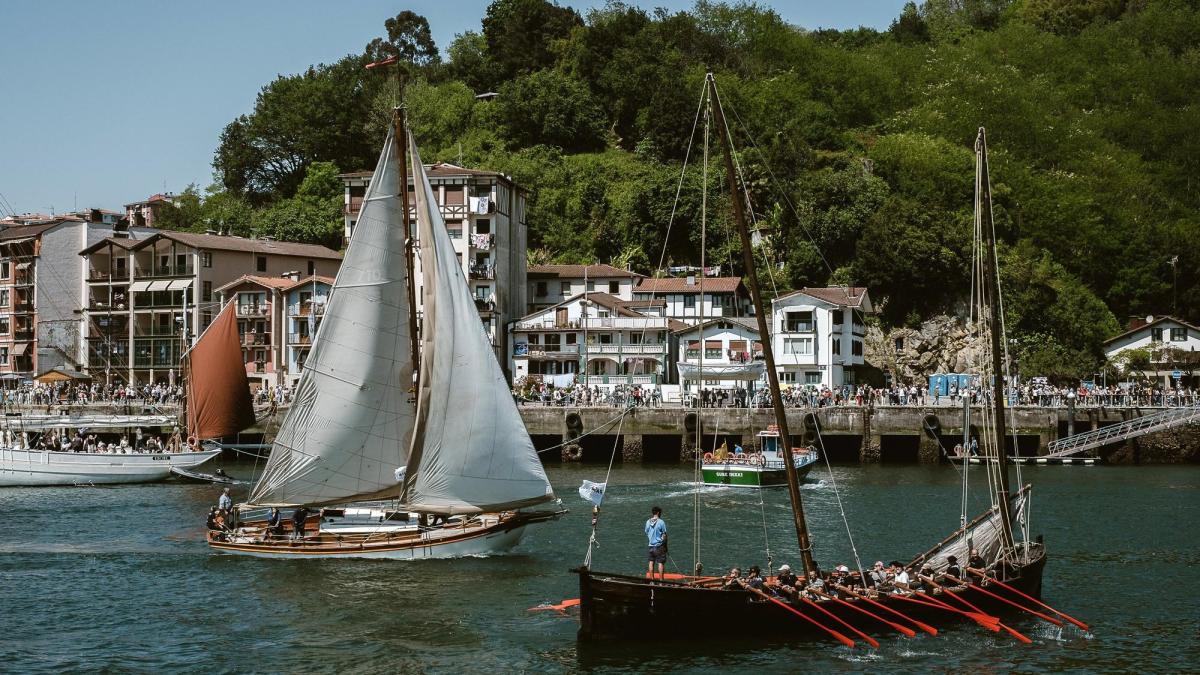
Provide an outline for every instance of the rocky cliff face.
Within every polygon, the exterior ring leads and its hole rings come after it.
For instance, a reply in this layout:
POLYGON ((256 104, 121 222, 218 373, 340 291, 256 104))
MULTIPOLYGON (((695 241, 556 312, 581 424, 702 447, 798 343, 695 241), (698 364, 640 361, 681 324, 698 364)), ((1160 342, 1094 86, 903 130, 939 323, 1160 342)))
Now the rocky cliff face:
POLYGON ((984 343, 982 339, 969 337, 964 321, 955 316, 939 315, 924 321, 919 328, 896 328, 885 332, 876 325, 868 328, 864 346, 864 357, 869 364, 892 374, 895 381, 922 384, 927 376, 937 373, 966 373, 976 371, 984 343))

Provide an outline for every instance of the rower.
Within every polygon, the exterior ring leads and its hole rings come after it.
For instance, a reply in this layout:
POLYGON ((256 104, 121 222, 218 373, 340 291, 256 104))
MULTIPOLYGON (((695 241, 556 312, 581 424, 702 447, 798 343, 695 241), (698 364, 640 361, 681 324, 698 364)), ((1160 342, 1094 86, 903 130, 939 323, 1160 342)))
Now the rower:
POLYGON ((742 582, 740 568, 736 567, 733 567, 723 580, 723 587, 726 589, 730 589, 741 588, 742 582))
MULTIPOLYGON (((958 564, 957 557, 953 555, 949 555, 947 558, 948 566, 943 576, 953 577, 955 579, 964 579, 961 567, 958 564)), ((953 581, 954 584, 957 585, 958 581, 953 581)))
POLYGON ((869 583, 876 588, 882 588, 888 584, 888 572, 882 561, 876 561, 871 571, 868 576, 869 583))
POLYGON ((749 570, 749 575, 745 582, 745 586, 751 589, 760 591, 763 590, 764 584, 764 580, 762 576, 760 568, 756 565, 752 565, 749 570))
MULTIPOLYGON (((974 569, 982 571, 986 571, 986 563, 976 548, 972 548, 967 565, 969 569, 974 569)), ((977 583, 976 581, 979 577, 973 577, 967 581, 970 583, 977 583)), ((960 575, 959 579, 964 579, 960 575)))
POLYGON ((779 567, 779 573, 775 579, 775 587, 786 595, 794 598, 797 593, 798 578, 791 570, 790 565, 784 564, 779 567))

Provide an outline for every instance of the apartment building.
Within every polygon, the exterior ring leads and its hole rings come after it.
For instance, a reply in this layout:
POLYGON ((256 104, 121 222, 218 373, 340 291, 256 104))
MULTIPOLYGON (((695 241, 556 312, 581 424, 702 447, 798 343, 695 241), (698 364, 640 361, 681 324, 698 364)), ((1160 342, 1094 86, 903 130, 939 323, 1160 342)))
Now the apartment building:
POLYGON ((625 301, 633 301, 633 287, 645 276, 605 264, 587 265, 536 265, 528 268, 528 284, 529 312, 554 305, 577 295, 596 292, 604 293, 625 301))
POLYGON ((313 339, 322 320, 334 279, 330 277, 315 276, 295 281, 280 291, 284 296, 286 311, 285 322, 287 331, 285 365, 286 384, 293 385, 298 381, 310 351, 313 339))
POLYGON ((675 331, 680 347, 679 358, 676 364, 684 397, 696 394, 698 389, 741 389, 752 391, 765 385, 765 366, 757 319, 752 317, 731 317, 714 319, 675 331))
MULTIPOLYGON (((507 364, 510 349, 505 328, 510 321, 526 312, 527 302, 527 229, 525 217, 526 191, 502 174, 439 163, 425 166, 441 213, 468 281, 484 326, 494 345, 500 364, 507 364)), ((350 238, 371 176, 369 171, 341 174, 345 189, 345 237, 350 238)), ((418 308, 421 304, 419 262, 416 269, 418 308)), ((413 195, 411 179, 408 194, 413 195)))
POLYGON ((511 370, 515 381, 527 376, 534 376, 564 384, 577 382, 592 386, 609 387, 620 384, 661 384, 674 381, 671 365, 675 354, 671 330, 683 326, 662 316, 650 316, 629 308, 629 302, 605 293, 590 293, 575 296, 552 306, 537 310, 517 320, 511 328, 513 346, 511 370))
POLYGON ((856 384, 860 379, 858 375, 864 365, 865 314, 874 312, 866 287, 826 287, 822 288, 805 288, 779 297, 772 304, 772 347, 781 385, 808 385, 832 387, 856 384))
POLYGON ((640 278, 633 289, 634 300, 660 300, 665 302, 664 316, 690 324, 717 317, 738 317, 753 316, 753 308, 749 293, 740 277, 699 277, 692 275, 681 278, 640 278))
POLYGON ((144 200, 124 205, 126 221, 136 227, 154 227, 159 212, 165 205, 178 205, 179 200, 178 196, 172 193, 150 195, 146 200, 144 200))
MULTIPOLYGON (((108 237, 80 251, 86 272, 86 294, 82 312, 83 367, 95 378, 107 383, 175 383, 181 354, 213 320, 221 305, 217 290, 246 275, 267 279, 297 278, 316 275, 336 276, 342 254, 322 246, 228 236, 156 230, 146 237, 108 237)), ((267 385, 265 353, 262 373, 257 372, 259 344, 247 344, 248 367, 267 385)), ((246 315, 246 326, 257 329, 259 317, 246 315)))
POLYGON ((294 277, 290 275, 271 277, 256 275, 244 275, 215 289, 219 300, 218 311, 230 303, 234 303, 239 336, 242 347, 242 356, 248 380, 252 388, 271 387, 282 383, 285 357, 282 309, 285 305, 282 289, 293 284, 298 276, 298 272, 294 277))
POLYGON ((39 373, 53 369, 78 370, 83 362, 78 311, 84 301, 84 267, 74 251, 115 234, 129 231, 111 212, 92 209, 43 221, 28 217, 0 231, 0 384, 10 388, 31 379, 39 373))

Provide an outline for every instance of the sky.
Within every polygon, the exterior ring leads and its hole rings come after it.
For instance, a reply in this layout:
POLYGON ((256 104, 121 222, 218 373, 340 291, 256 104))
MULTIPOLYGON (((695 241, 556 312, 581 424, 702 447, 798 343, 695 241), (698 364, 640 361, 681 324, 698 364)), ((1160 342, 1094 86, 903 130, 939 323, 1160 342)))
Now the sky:
MULTIPOLYGON (((193 182, 203 188, 213 183, 211 161, 221 130, 233 118, 252 111, 257 92, 278 75, 300 72, 311 64, 332 62, 349 53, 359 53, 370 40, 384 34, 383 20, 408 8, 428 18, 435 41, 443 53, 456 34, 479 29, 489 0, 330 1, 306 0, 214 0, 207 2, 40 0, 36 2, 0 2, 0 90, 5 100, 0 105, 0 213, 61 212, 93 207, 116 209, 161 191, 179 192, 193 182)), ((792 24, 808 28, 889 27, 905 0, 759 0, 792 24)), ((692 0, 631 1, 627 4, 682 10, 691 8, 692 0)), ((583 13, 604 1, 559 0, 583 13)))

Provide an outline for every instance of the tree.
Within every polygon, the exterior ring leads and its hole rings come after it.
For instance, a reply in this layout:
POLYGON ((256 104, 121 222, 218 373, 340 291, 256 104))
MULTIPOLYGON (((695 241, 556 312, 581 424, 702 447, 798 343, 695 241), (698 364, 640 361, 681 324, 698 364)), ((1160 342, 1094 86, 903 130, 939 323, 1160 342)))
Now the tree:
POLYGON ((497 117, 508 138, 520 146, 543 144, 557 146, 569 151, 595 150, 604 146, 604 115, 585 85, 573 78, 557 70, 542 70, 510 81, 501 86, 497 102, 497 117))
POLYGON ((449 61, 447 71, 450 77, 464 83, 476 93, 484 93, 500 83, 502 79, 497 66, 488 56, 486 38, 480 33, 469 31, 455 36, 448 49, 449 61))
POLYGON ((914 2, 907 2, 904 6, 900 16, 891 24, 889 31, 896 40, 902 43, 913 43, 928 42, 930 38, 929 28, 914 2))
POLYGON ((372 62, 395 56, 403 62, 416 67, 426 67, 436 65, 440 62, 439 52, 433 39, 426 18, 409 10, 405 10, 384 22, 387 38, 376 38, 368 44, 365 51, 367 56, 372 62))
POLYGON ((304 179, 293 198, 282 200, 256 213, 253 230, 260 236, 272 236, 280 240, 319 244, 339 249, 343 233, 342 205, 343 201, 343 189, 336 165, 329 162, 315 162, 309 166, 304 179))
POLYGON ((501 81, 550 67, 555 63, 556 55, 554 50, 557 42, 565 40, 570 36, 572 29, 582 24, 581 18, 573 9, 561 7, 546 0, 495 0, 488 8, 482 22, 482 32, 487 46, 486 55, 495 66, 501 81))

